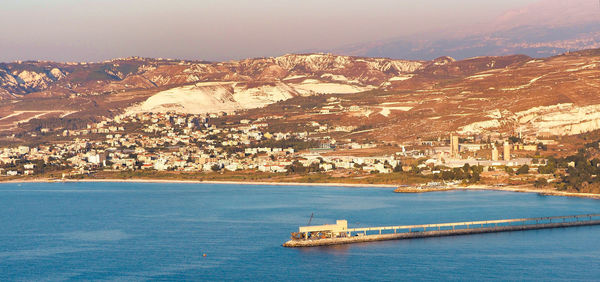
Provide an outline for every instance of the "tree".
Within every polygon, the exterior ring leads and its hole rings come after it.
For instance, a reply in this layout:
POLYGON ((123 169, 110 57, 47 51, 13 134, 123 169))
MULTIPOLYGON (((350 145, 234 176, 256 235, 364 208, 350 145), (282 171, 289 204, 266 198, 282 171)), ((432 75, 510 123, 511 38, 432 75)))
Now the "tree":
POLYGON ((217 172, 215 171, 219 171, 221 168, 219 164, 215 164, 211 166, 211 170, 217 172))
POLYGON ((476 166, 472 166, 471 168, 472 174, 470 180, 471 183, 475 183, 479 181, 480 181, 480 175, 483 171, 483 166, 478 165, 476 166))
POLYGON ((468 175, 470 172, 470 167, 469 163, 465 163, 463 167, 463 169, 464 173, 468 175))
POLYGON ((310 164, 308 168, 308 172, 310 173, 311 172, 319 172, 323 169, 320 168, 320 164, 318 162, 314 162, 310 164))
POLYGON ((521 143, 522 141, 522 139, 518 137, 514 136, 512 136, 508 138, 509 142, 513 144, 517 143, 521 143))
POLYGON ((540 188, 544 187, 548 185, 548 183, 547 179, 543 178, 538 178, 534 183, 534 187, 539 188, 540 188))
POLYGON ((447 170, 441 172, 441 176, 440 177, 444 180, 451 180, 455 179, 455 175, 453 171, 447 170))
POLYGON ((414 174, 419 174, 421 172, 420 168, 416 165, 413 164, 411 168, 411 171, 410 172, 414 174))
POLYGON ((591 166, 595 168, 596 169, 598 169, 600 166, 600 159, 596 158, 592 159, 590 162, 591 166))
POLYGON ((296 160, 290 165, 286 166, 286 170, 291 173, 305 173, 306 171, 306 169, 302 163, 297 160, 296 160))
POLYGON ((517 175, 528 174, 529 172, 529 167, 528 165, 524 165, 520 167, 519 167, 516 172, 517 175))
POLYGON ((545 166, 541 166, 538 168, 538 172, 541 174, 553 174, 556 170, 557 167, 555 166, 557 165, 556 160, 552 159, 548 159, 548 160, 545 166))
POLYGON ((475 183, 480 181, 480 172, 478 171, 474 171, 470 179, 471 184, 472 183, 475 183))
POLYGON ((537 144, 539 150, 546 151, 547 151, 547 146, 540 142, 539 144, 538 142, 538 146, 537 144))

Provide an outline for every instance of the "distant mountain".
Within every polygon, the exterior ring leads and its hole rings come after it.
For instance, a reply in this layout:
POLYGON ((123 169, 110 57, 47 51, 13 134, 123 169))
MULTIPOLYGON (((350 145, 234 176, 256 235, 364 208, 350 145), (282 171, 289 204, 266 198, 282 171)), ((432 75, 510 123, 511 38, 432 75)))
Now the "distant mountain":
POLYGON ((488 29, 505 30, 524 26, 555 27, 559 27, 572 26, 600 22, 600 2, 595 0, 542 0, 522 8, 508 11, 493 21, 488 29))
POLYGON ((352 45, 332 50, 334 53, 361 56, 400 58, 419 60, 428 60, 445 55, 454 57, 458 59, 480 56, 516 54, 523 54, 534 57, 542 57, 560 54, 566 52, 600 47, 600 2, 593 0, 544 0, 519 9, 508 11, 499 17, 489 22, 467 29, 459 33, 452 31, 447 32, 443 35, 432 36, 436 39, 426 40, 408 38, 352 45))

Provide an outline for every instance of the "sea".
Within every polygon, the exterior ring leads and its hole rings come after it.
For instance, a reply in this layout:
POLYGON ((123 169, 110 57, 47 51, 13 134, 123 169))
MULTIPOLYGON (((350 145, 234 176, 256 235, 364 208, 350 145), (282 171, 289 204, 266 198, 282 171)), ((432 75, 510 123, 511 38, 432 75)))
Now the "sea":
POLYGON ((592 199, 545 196, 536 194, 493 191, 466 191, 460 190, 418 194, 396 194, 390 188, 307 186, 265 186, 261 185, 79 182, 75 183, 22 183, 0 184, 0 281, 62 281, 66 280, 141 281, 151 280, 176 281, 393 281, 434 280, 438 281, 525 280, 547 281, 556 280, 600 280, 600 226, 579 227, 352 244, 339 246, 296 249, 285 248, 281 245, 302 225, 334 223, 336 219, 347 219, 350 227, 418 224, 600 213, 600 201, 592 199))

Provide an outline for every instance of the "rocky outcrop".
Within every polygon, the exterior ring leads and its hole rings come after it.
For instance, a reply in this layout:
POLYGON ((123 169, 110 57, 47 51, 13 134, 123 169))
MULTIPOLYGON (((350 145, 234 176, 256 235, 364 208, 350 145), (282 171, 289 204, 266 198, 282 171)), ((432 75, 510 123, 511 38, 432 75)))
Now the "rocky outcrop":
MULTIPOLYGON (((422 67, 424 62, 378 58, 363 58, 325 54, 291 55, 277 57, 250 59, 217 63, 138 58, 138 57, 118 59, 97 63, 80 63, 72 64, 34 61, 0 64, 0 88, 9 93, 24 95, 53 88, 66 90, 57 92, 74 92, 81 95, 105 93, 136 88, 145 89, 168 86, 174 87, 202 82, 221 81, 268 83, 283 80, 292 76, 318 77, 326 73, 345 77, 359 86, 376 86, 391 77, 412 72, 422 67)), ((341 84, 346 81, 336 81, 341 84)))

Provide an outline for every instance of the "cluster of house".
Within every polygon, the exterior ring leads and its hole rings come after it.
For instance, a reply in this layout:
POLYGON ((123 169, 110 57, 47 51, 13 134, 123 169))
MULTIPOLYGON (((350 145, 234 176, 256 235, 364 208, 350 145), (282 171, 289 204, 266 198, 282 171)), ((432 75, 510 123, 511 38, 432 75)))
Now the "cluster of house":
MULTIPOLYGON (((271 133, 264 129, 269 125, 262 120, 253 121, 242 120, 234 126, 219 128, 213 124, 208 123, 209 116, 175 114, 171 113, 141 113, 136 115, 120 116, 89 125, 84 129, 60 131, 59 135, 73 137, 70 141, 38 146, 33 148, 23 146, 3 149, 0 159, 0 166, 15 166, 14 170, 6 171, 5 175, 33 174, 34 170, 29 168, 36 160, 45 163, 71 167, 73 174, 89 173, 95 170, 155 170, 160 171, 171 170, 180 171, 255 170, 265 172, 286 172, 288 167, 296 161, 307 167, 318 164, 320 170, 327 171, 337 168, 357 169, 387 173, 400 163, 394 156, 370 157, 322 156, 321 153, 331 151, 337 141, 330 138, 316 138, 311 136, 313 132, 271 133), (301 142, 306 142, 318 140, 323 146, 300 152, 282 142, 291 139, 301 142), (266 141, 273 145, 269 146, 261 145, 266 141)), ((374 144, 360 144, 355 142, 343 145, 350 148, 371 148, 374 144)), ((314 132, 321 132, 320 126, 314 126, 314 132)), ((44 130, 49 133, 56 130, 44 130)))
MULTIPOLYGON (((134 115, 120 116, 89 125, 84 129, 60 131, 59 135, 72 137, 70 141, 32 147, 22 146, 0 149, 0 175, 30 175, 36 172, 35 165, 70 167, 75 175, 99 170, 216 171, 252 170, 277 173, 287 172, 291 165, 299 163, 306 167, 318 167, 321 172, 339 169, 359 170, 365 172, 391 173, 394 169, 410 170, 415 166, 402 166, 402 161, 408 159, 419 159, 418 168, 423 170, 434 167, 461 167, 465 164, 488 166, 517 166, 531 163, 531 158, 511 158, 511 150, 534 151, 538 149, 534 144, 489 143, 482 140, 472 140, 460 143, 457 136, 435 141, 418 141, 398 146, 397 152, 388 155, 365 157, 336 155, 334 150, 371 149, 379 144, 361 144, 350 140, 339 142, 322 132, 328 127, 317 123, 309 124, 314 131, 273 133, 266 131, 269 125, 267 118, 252 121, 246 120, 220 127, 210 123, 211 116, 167 113, 139 113, 134 115), (285 140, 322 144, 311 149, 298 151, 285 140), (484 158, 473 153, 491 149, 491 156, 484 158)), ((342 128, 338 130, 352 130, 352 128, 342 128)))
POLYGON ((26 146, 20 146, 0 149, 0 175, 12 176, 23 175, 33 175, 40 164, 55 165, 62 165, 60 160, 69 150, 73 149, 72 145, 63 147, 45 146, 46 145, 33 148, 26 146))

